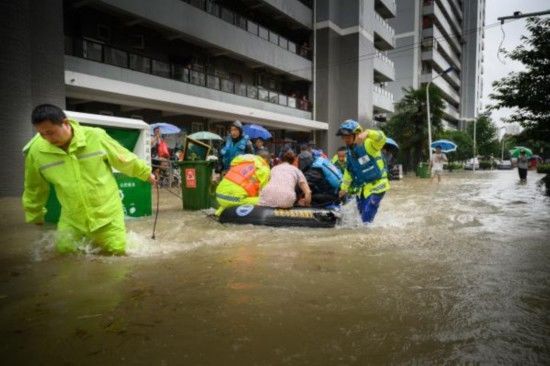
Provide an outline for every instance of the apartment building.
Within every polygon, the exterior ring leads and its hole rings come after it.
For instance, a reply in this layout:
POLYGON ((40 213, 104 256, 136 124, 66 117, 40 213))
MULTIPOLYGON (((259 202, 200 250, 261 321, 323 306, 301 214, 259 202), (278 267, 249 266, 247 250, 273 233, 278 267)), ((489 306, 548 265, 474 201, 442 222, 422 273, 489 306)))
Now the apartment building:
POLYGON ((33 106, 47 101, 74 111, 138 118, 150 123, 161 121, 176 124, 189 133, 208 129, 224 136, 229 122, 238 119, 263 125, 271 130, 277 145, 289 140, 302 142, 311 141, 333 153, 341 143, 335 134, 340 121, 354 117, 366 126, 393 110, 393 98, 386 85, 395 78, 393 63, 386 55, 395 45, 394 32, 387 20, 397 14, 394 0, 107 0, 23 0, 1 2, 0 15, 4 31, 1 36, 3 47, 0 66, 1 88, 2 145, 8 161, 2 174, 3 180, 1 195, 19 194, 22 190, 23 164, 21 148, 33 135, 30 116, 33 106))
POLYGON ((452 129, 462 128, 464 119, 476 117, 481 107, 483 65, 485 0, 397 0, 397 16, 389 22, 396 30, 396 49, 388 55, 395 64, 396 81, 389 88, 398 102, 403 96, 403 88, 410 87, 417 88, 430 82, 432 86, 438 89, 442 94, 445 106, 444 115, 444 127, 452 129), (451 67, 452 71, 439 76, 443 71, 451 67))

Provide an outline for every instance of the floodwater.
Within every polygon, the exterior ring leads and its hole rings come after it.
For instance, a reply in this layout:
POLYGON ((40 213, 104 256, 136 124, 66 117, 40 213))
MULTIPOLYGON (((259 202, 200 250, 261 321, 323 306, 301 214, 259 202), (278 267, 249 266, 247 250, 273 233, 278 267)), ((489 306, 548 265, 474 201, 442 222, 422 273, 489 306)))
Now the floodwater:
POLYGON ((0 359, 4 365, 28 364, 93 365, 127 364, 148 365, 330 365, 467 363, 550 364, 550 199, 536 183, 542 176, 530 171, 527 184, 519 184, 516 171, 448 173, 440 185, 411 177, 396 183, 383 201, 376 223, 367 229, 359 226, 352 204, 344 208, 344 226, 334 229, 281 229, 246 226, 224 226, 206 217, 204 212, 182 213, 178 198, 166 191, 162 191, 157 240, 150 240, 152 219, 129 221, 129 256, 120 258, 98 256, 89 251, 73 256, 57 256, 52 249, 52 230, 23 224, 19 199, 1 199, 0 284, 0 359))

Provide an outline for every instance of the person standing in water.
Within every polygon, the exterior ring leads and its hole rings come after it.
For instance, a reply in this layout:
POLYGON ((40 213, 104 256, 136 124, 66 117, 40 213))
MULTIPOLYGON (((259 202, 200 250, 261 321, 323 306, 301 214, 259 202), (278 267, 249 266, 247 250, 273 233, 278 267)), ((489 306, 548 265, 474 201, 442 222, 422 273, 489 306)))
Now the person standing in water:
POLYGON ((341 124, 336 136, 341 136, 343 141, 346 146, 346 168, 340 189, 339 197, 343 198, 347 193, 351 189, 358 191, 357 202, 357 206, 362 219, 363 223, 371 223, 374 219, 377 213, 380 203, 386 192, 391 188, 387 176, 387 172, 382 158, 381 151, 386 142, 386 136, 382 131, 376 130, 367 130, 363 131, 359 123, 354 120, 347 120, 341 124))
POLYGON ((127 175, 156 185, 156 179, 148 165, 109 136, 103 129, 81 126, 77 121, 69 120, 59 107, 47 103, 36 107, 32 113, 32 122, 38 133, 23 149, 25 156, 25 180, 22 200, 27 223, 43 224, 46 211, 45 207, 50 191, 50 185, 54 187, 61 206, 61 214, 57 228, 56 249, 62 253, 75 252, 81 239, 86 238, 99 247, 106 253, 119 255, 125 253, 126 239, 123 208, 118 186, 112 172, 112 167, 127 175))
POLYGON ((432 182, 433 182, 433 180, 437 175, 438 181, 438 185, 441 181, 441 177, 443 172, 443 166, 448 160, 446 156, 442 151, 440 146, 437 146, 435 152, 432 156, 430 163, 432 182))
POLYGON ((525 149, 521 149, 520 152, 517 163, 519 177, 521 182, 526 182, 527 178, 527 174, 529 165, 529 160, 526 155, 525 149))

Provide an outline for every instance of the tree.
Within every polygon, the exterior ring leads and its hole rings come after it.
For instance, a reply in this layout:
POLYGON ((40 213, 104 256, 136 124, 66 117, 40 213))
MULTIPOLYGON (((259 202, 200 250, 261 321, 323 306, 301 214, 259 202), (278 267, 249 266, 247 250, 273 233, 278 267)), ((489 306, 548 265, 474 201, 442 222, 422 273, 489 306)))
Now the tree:
POLYGON ((527 23, 527 28, 531 35, 521 37, 524 43, 511 52, 505 52, 508 58, 521 62, 527 70, 512 73, 498 81, 493 82, 494 92, 489 96, 497 102, 490 109, 514 108, 514 112, 504 121, 509 122, 518 122, 527 130, 532 132, 541 140, 546 141, 550 140, 550 86, 550 18, 528 18, 527 23))
MULTIPOLYGON (((476 121, 476 149, 478 154, 483 156, 498 155, 499 147, 497 133, 497 129, 490 117, 486 114, 482 114, 476 121)), ((474 124, 470 123, 467 128, 467 133, 469 136, 473 136, 474 124)), ((469 151, 473 154, 473 149, 469 151)))
POLYGON ((455 161, 463 161, 467 160, 471 158, 473 154, 473 140, 471 136, 467 133, 463 131, 450 131, 443 131, 438 134, 438 139, 447 139, 453 141, 457 146, 457 150, 453 152, 447 154, 449 159, 455 161))
MULTIPOLYGON (((419 89, 408 88, 404 89, 405 95, 396 106, 396 111, 383 129, 386 134, 396 140, 400 145, 399 160, 402 161, 406 169, 413 170, 419 162, 428 159, 428 135, 426 99, 426 89, 423 87, 419 89)), ((432 133, 434 136, 438 134, 442 127, 442 119, 444 106, 439 91, 435 87, 431 87, 429 91, 430 95, 430 107, 432 127, 432 133)))

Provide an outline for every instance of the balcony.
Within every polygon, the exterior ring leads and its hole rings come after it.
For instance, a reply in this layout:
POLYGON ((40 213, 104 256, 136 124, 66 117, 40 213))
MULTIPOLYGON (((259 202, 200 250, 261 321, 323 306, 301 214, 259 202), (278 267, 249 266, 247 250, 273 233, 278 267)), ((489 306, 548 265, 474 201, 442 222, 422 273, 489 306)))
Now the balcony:
POLYGON ((309 81, 312 79, 312 63, 307 57, 309 52, 298 47, 295 43, 252 21, 214 3, 201 0, 186 1, 178 0, 137 1, 127 0, 98 0, 98 2, 112 9, 117 9, 122 12, 140 19, 144 19, 161 27, 190 42, 194 42, 204 46, 210 46, 237 57, 247 59, 309 81))
POLYGON ((391 81, 395 80, 395 74, 394 63, 386 56, 379 51, 375 51, 376 53, 373 61, 375 74, 375 82, 380 82, 391 81))
MULTIPOLYGON (((71 46, 64 52, 70 56, 113 66, 122 69, 127 69, 142 74, 147 74, 162 78, 161 80, 147 78, 148 83, 157 85, 163 90, 163 79, 172 81, 178 84, 169 84, 179 91, 203 97, 208 97, 215 100, 228 100, 235 104, 239 98, 224 96, 227 94, 267 103, 268 104, 259 104, 264 109, 269 109, 269 104, 276 105, 276 110, 280 113, 282 107, 286 109, 300 110, 309 112, 311 108, 310 103, 278 92, 224 78, 196 70, 187 68, 182 65, 159 60, 118 49, 89 40, 66 37, 66 44, 71 46), (222 94, 212 94, 213 91, 217 91, 222 94), (202 91, 202 88, 209 89, 210 91, 202 91)), ((109 78, 108 73, 112 74, 115 80, 119 74, 110 69, 102 68, 105 77, 109 78)), ((85 66, 84 69, 99 70, 93 66, 85 66)), ((244 103, 256 107, 257 102, 244 103)), ((143 76, 136 76, 135 79, 145 80, 143 76)), ((81 63, 73 62, 74 65, 84 65, 81 63)))
POLYGON ((454 32, 458 34, 462 34, 462 31, 461 22, 459 22, 449 3, 449 0, 438 0, 441 8, 446 16, 446 18, 453 27, 454 32))
POLYGON ((377 49, 385 51, 386 50, 393 49, 395 46, 395 32, 393 28, 379 15, 375 12, 374 30, 375 42, 374 42, 377 49))
POLYGON ((373 86, 373 108, 375 112, 380 113, 380 112, 393 113, 394 109, 393 94, 388 91, 377 86, 373 86))
POLYGON ((397 9, 395 0, 376 0, 375 3, 375 11, 385 18, 392 18, 396 16, 396 11, 397 9))
POLYGON ((423 73, 421 76, 421 83, 425 84, 431 81, 433 81, 431 85, 435 85, 442 93, 443 98, 450 100, 456 104, 460 103, 460 97, 458 93, 451 85, 447 80, 442 77, 435 77, 439 75, 434 71, 430 73, 423 73))
POLYGON ((457 15, 460 20, 464 19, 463 18, 463 12, 461 7, 457 2, 456 0, 449 0, 450 3, 454 11, 455 15, 457 15))
MULTIPOLYGON (((431 50, 422 52, 421 57, 423 61, 428 61, 432 63, 432 65, 436 66, 437 71, 441 72, 448 69, 451 66, 446 60, 438 51, 436 48, 431 50)), ((457 75, 455 71, 453 71, 448 73, 443 76, 451 82, 456 88, 460 88, 461 84, 460 78, 457 75)))
POLYGON ((442 101, 444 102, 444 113, 446 117, 454 121, 456 121, 460 120, 460 114, 456 108, 446 101, 442 101))
POLYGON ((447 19, 446 15, 444 15, 437 3, 434 2, 430 5, 423 5, 423 15, 432 16, 435 20, 435 24, 439 25, 446 38, 448 41, 456 51, 458 53, 460 53, 461 47, 460 43, 461 33, 456 33, 451 26, 447 19))
MULTIPOLYGON (((434 44, 438 45, 436 47, 446 55, 448 59, 450 59, 452 64, 457 70, 461 70, 461 62, 454 49, 450 45, 441 32, 438 26, 433 26, 432 28, 428 28, 423 30, 422 35, 424 42, 429 42, 430 37, 432 42, 432 48, 434 44)), ((424 46, 427 46, 427 43, 423 43, 424 46)))

